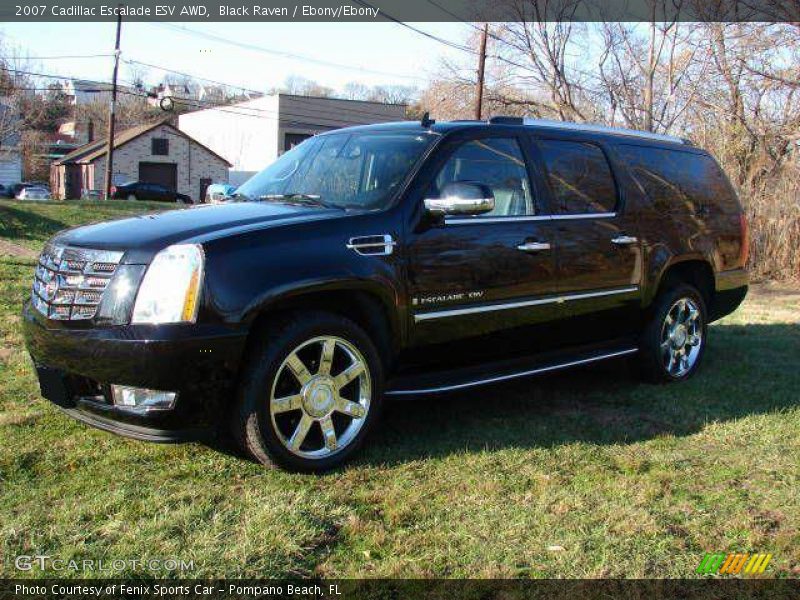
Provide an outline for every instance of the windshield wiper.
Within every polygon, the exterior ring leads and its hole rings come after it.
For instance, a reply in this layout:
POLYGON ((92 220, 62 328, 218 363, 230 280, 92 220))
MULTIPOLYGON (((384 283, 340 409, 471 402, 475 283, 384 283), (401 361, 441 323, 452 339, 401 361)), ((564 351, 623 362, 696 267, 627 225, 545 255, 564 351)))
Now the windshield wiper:
POLYGON ((268 194, 260 196, 259 200, 264 200, 268 201, 275 200, 287 200, 296 202, 302 204, 314 205, 326 208, 337 208, 336 206, 322 201, 320 196, 315 194, 297 193, 285 193, 281 194, 268 194))

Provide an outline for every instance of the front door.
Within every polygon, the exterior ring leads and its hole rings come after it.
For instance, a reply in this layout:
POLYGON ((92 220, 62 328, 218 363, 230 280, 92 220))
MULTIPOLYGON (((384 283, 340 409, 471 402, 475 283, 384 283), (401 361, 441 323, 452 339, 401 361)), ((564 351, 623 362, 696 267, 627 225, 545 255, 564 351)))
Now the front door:
POLYGON ((428 361, 464 363, 465 355, 478 363, 483 355, 493 358, 535 346, 538 338, 529 331, 531 326, 551 322, 556 310, 555 304, 542 300, 556 292, 555 234, 553 225, 543 212, 520 138, 495 136, 470 138, 452 142, 440 153, 439 164, 425 197, 436 197, 447 184, 458 182, 482 183, 493 190, 495 209, 480 216, 446 217, 443 223, 422 225, 410 234, 407 248, 409 280, 410 328, 414 348, 432 347, 434 356, 424 353, 418 354, 428 361))
POLYGON ((628 336, 636 331, 640 291, 642 253, 637 224, 632 210, 626 212, 622 187, 615 176, 605 151, 599 144, 572 138, 551 138, 538 139, 537 147, 544 169, 559 242, 557 255, 559 288, 563 321, 561 331, 563 340, 570 344, 601 342, 628 336))

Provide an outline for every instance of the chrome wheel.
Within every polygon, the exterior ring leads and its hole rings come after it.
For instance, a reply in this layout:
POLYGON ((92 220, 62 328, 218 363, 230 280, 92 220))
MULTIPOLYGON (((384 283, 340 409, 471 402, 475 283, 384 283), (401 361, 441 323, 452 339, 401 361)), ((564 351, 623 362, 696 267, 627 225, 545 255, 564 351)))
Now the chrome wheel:
POLYGON ((370 374, 366 360, 356 347, 345 339, 332 336, 322 336, 306 341, 291 352, 278 369, 270 394, 270 416, 275 431, 284 447, 296 456, 314 459, 324 458, 343 450, 353 441, 364 424, 369 410, 371 395, 370 374))
POLYGON ((685 297, 677 300, 668 311, 664 320, 661 331, 660 346, 664 368, 670 376, 677 378, 683 377, 691 371, 699 358, 703 342, 703 332, 702 315, 699 305, 691 298, 685 297))

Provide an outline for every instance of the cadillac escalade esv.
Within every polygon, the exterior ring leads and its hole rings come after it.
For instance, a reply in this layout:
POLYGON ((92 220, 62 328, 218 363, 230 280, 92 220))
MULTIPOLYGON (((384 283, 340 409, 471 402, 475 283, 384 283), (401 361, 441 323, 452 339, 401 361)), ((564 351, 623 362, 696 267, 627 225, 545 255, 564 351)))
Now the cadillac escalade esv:
POLYGON ((152 441, 188 440, 230 427, 245 450, 261 463, 315 472, 334 467, 353 455, 376 424, 384 397, 442 393, 619 357, 634 359, 647 379, 659 382, 683 381, 698 370, 706 346, 709 323, 733 311, 747 294, 747 224, 729 181, 709 154, 681 139, 635 131, 503 117, 482 121, 436 123, 424 120, 344 129, 318 135, 298 145, 240 187, 230 202, 83 226, 59 233, 45 247, 36 270, 31 297, 24 307, 24 332, 44 396, 76 419, 115 433, 152 441))

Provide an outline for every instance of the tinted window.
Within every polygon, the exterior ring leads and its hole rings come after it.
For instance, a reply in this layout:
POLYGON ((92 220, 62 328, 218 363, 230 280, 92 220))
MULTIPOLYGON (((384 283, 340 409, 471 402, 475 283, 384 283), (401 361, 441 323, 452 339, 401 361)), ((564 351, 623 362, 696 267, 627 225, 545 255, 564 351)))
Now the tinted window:
POLYGON ((505 138, 489 138, 466 142, 458 147, 439 173, 429 193, 429 197, 438 197, 439 193, 447 184, 457 182, 473 182, 482 183, 493 190, 495 201, 495 209, 482 216, 514 216, 534 214, 534 206, 524 158, 518 143, 515 139, 505 138))
POLYGON ((434 140, 436 136, 404 133, 341 133, 316 136, 306 140, 284 154, 268 167, 238 188, 234 198, 241 201, 270 201, 270 196, 289 195, 318 195, 324 203, 347 208, 363 208, 372 209, 385 207, 399 188, 412 168, 434 140))
POLYGON ((641 186, 656 209, 663 210, 673 208, 677 205, 684 205, 690 210, 697 210, 705 206, 716 206, 725 212, 739 212, 739 206, 729 182, 715 161, 707 155, 660 148, 628 145, 621 145, 618 150, 622 159, 627 163, 635 179, 641 186))
POLYGON ((542 140, 539 144, 554 200, 554 212, 560 214, 604 213, 614 211, 616 204, 616 188, 611 170, 603 151, 596 145, 589 143, 554 140, 542 140))

